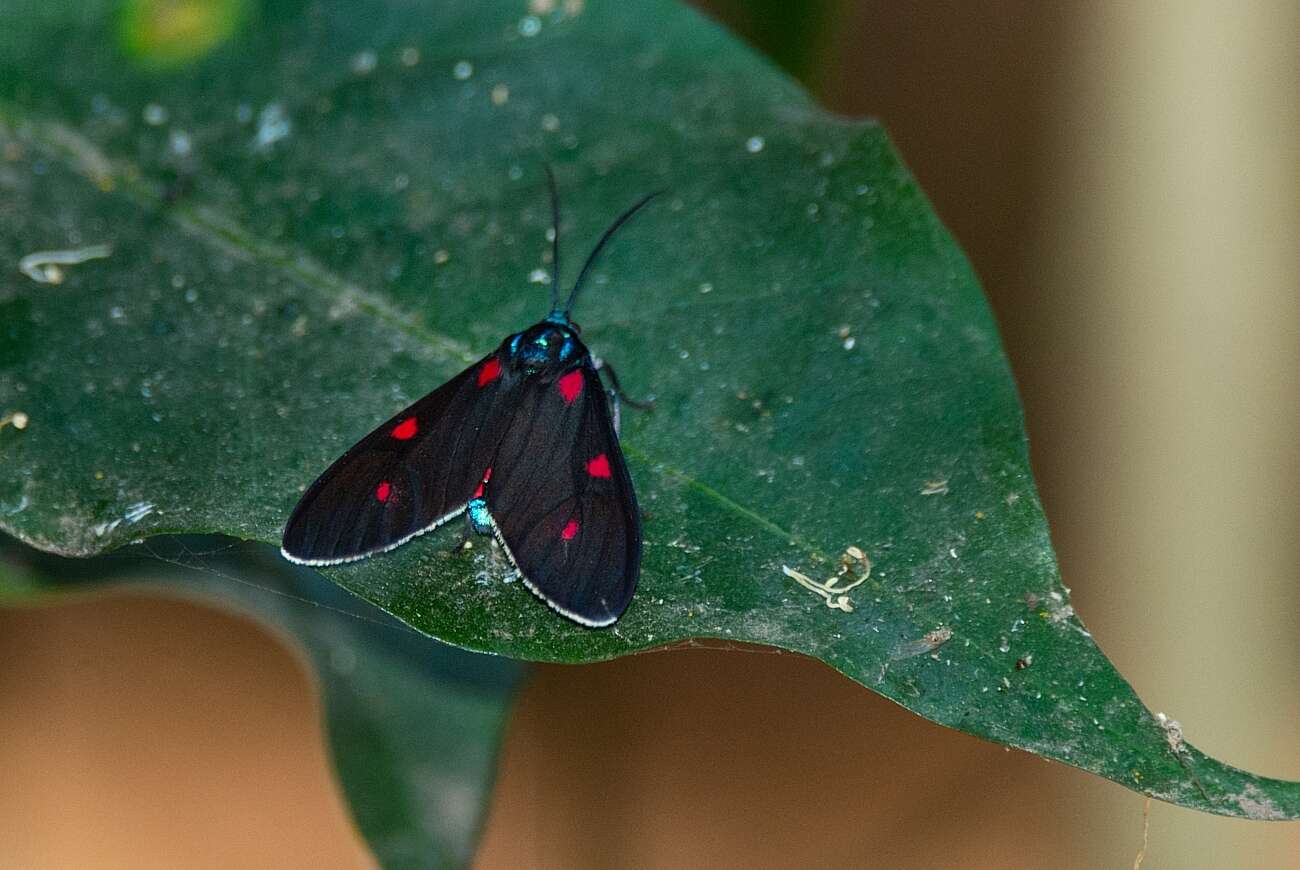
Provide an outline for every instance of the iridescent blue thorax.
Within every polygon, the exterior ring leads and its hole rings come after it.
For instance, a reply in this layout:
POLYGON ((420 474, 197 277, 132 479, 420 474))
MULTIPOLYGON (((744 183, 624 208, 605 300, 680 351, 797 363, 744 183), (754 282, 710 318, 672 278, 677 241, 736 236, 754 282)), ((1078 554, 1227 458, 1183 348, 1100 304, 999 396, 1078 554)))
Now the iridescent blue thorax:
POLYGON ((467 508, 468 518, 475 531, 480 534, 491 534, 493 529, 492 521, 486 503, 486 499, 481 496, 477 496, 469 501, 467 508))
POLYGON ((578 337, 579 329, 561 312, 555 312, 542 321, 507 339, 506 344, 508 349, 507 360, 511 367, 531 375, 549 369, 558 369, 566 367, 586 352, 578 337))

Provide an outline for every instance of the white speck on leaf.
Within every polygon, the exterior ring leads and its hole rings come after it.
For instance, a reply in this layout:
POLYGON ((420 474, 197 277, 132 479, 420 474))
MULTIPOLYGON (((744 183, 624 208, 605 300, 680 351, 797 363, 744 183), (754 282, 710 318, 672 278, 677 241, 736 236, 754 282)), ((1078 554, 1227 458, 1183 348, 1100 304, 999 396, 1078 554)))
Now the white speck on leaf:
POLYGON ((168 110, 163 106, 157 103, 149 103, 142 109, 142 117, 145 123, 151 126, 160 126, 168 122, 169 114, 168 110))
POLYGON ((16 430, 25 430, 29 422, 29 416, 24 412, 20 411, 6 412, 0 419, 0 431, 6 426, 11 426, 16 430))
POLYGON ((145 517, 154 512, 155 508, 154 504, 142 501, 130 505, 123 517, 124 521, 130 524, 138 522, 145 517))
POLYGON ((172 129, 169 134, 169 149, 176 157, 183 158, 188 157, 192 152, 192 140, 188 132, 180 129, 172 129))
POLYGON ((41 251, 26 255, 19 262, 19 270, 37 283, 60 284, 64 278, 63 266, 76 265, 90 260, 106 258, 113 252, 110 244, 96 244, 77 249, 41 251))
POLYGON ((93 534, 97 537, 103 537, 115 530, 121 523, 123 519, 119 518, 110 522, 102 523, 95 525, 92 529, 93 534))
POLYGON ((289 136, 292 131, 292 123, 279 102, 271 102, 258 113, 257 128, 253 143, 254 150, 266 151, 275 143, 289 136))
POLYGON ((377 65, 377 55, 373 50, 367 49, 354 54, 350 64, 351 71, 355 74, 360 75, 367 75, 375 69, 377 65))

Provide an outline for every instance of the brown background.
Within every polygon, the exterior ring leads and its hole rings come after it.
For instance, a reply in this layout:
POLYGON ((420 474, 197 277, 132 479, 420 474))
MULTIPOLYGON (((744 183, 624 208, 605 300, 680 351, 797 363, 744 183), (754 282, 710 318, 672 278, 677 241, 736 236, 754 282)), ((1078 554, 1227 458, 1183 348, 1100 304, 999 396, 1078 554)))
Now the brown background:
MULTIPOLYGON (((1065 577, 1083 620, 1151 707, 1177 717, 1198 747, 1248 769, 1300 779, 1297 568, 1300 519, 1300 297, 1299 8, 1293 2, 1100 2, 1080 4, 971 0, 962 4, 835 3, 807 29, 820 54, 804 72, 825 103, 843 112, 879 116, 980 273, 1000 321, 1026 405, 1035 465, 1065 577)), ((525 692, 508 743, 479 867, 1130 867, 1142 842, 1143 799, 1110 783, 924 723, 812 662, 790 656, 689 649, 580 668, 544 668, 525 692)), ((327 773, 311 690, 290 652, 240 620, 189 605, 124 597, 114 605, 0 614, 0 867, 362 867, 368 862, 327 773)), ((1300 826, 1223 820, 1153 803, 1147 869, 1296 866, 1300 826)), ((748 3, 719 0, 717 7, 757 40, 767 32, 748 3)))

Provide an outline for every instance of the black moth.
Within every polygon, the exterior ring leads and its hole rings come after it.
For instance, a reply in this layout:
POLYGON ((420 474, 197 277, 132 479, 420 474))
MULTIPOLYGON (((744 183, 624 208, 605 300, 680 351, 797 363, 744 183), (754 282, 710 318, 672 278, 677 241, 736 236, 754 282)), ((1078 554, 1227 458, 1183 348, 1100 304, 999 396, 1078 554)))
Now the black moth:
POLYGON ((658 194, 647 195, 621 214, 603 234, 582 269, 563 308, 559 304, 559 205, 554 177, 547 166, 553 216, 552 311, 544 320, 505 339, 496 350, 364 437, 323 473, 305 492, 286 524, 281 551, 288 560, 309 565, 336 565, 390 550, 466 512, 473 530, 496 536, 526 585, 557 612, 587 627, 602 627, 614 623, 627 608, 638 581, 641 547, 640 520, 631 480, 617 439, 618 383, 611 369, 608 393, 569 313, 584 278, 613 233, 658 194))

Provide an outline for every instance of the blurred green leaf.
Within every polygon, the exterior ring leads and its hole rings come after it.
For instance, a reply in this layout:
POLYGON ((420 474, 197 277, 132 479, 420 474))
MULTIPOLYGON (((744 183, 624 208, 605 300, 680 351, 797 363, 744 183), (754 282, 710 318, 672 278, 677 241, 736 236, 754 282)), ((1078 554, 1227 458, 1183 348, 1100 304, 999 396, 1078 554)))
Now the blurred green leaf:
POLYGON ((642 586, 627 616, 612 630, 590 632, 558 618, 523 590, 491 547, 457 548, 454 529, 326 575, 421 630, 458 645, 526 658, 588 662, 700 635, 771 644, 811 654, 923 717, 1095 772, 1142 792, 1189 807, 1258 819, 1300 815, 1300 785, 1255 777, 1200 755, 1148 712, 1093 643, 1062 587, 1029 469, 1019 404, 990 314, 970 269, 876 125, 830 117, 784 76, 701 17, 669 2, 544 4, 536 16, 518 1, 424 3, 266 2, 188 64, 146 64, 121 49, 114 3, 47 3, 38 16, 1 10, 0 99, 3 145, 0 257, 109 243, 112 255, 64 267, 63 284, 41 284, 10 269, 0 290, 0 406, 30 414, 26 430, 0 429, 0 524, 50 551, 89 555, 157 532, 205 530, 273 543, 302 487, 368 429, 544 313, 548 212, 541 161, 555 162, 568 209, 562 233, 572 263, 616 212, 644 192, 668 185, 674 193, 619 237, 577 310, 592 350, 615 361, 629 390, 658 396, 654 414, 624 415, 624 443, 646 518, 642 586))
POLYGON ((0 606, 55 605, 64 591, 122 584, 177 593, 245 613, 289 637, 313 665, 321 688, 326 730, 338 777, 360 831, 385 868, 458 867, 468 865, 486 810, 505 723, 522 668, 508 659, 466 652, 428 639, 309 572, 274 558, 262 548, 234 545, 216 538, 161 539, 107 558, 77 561, 42 555, 0 538, 0 606))

